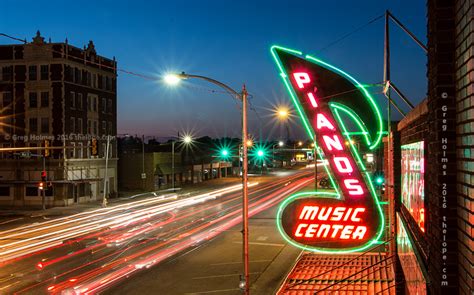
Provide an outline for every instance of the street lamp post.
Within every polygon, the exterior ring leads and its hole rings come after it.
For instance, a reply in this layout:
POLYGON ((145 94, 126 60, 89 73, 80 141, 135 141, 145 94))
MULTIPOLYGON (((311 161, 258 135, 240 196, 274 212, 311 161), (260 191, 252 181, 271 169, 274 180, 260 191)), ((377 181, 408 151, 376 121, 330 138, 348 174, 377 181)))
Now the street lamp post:
POLYGON ((247 103, 248 93, 244 84, 241 93, 239 93, 223 83, 208 77, 197 75, 193 75, 182 72, 181 74, 166 75, 164 79, 166 83, 173 85, 178 84, 180 80, 184 79, 195 78, 204 80, 217 85, 222 88, 232 96, 242 101, 242 148, 243 152, 242 167, 242 182, 243 204, 243 208, 242 212, 243 216, 243 227, 242 231, 243 239, 243 253, 244 275, 244 279, 241 283, 245 295, 250 293, 249 282, 249 237, 248 228, 249 224, 248 217, 248 208, 249 204, 248 195, 248 149, 247 142, 248 144, 247 115, 247 103))
MULTIPOLYGON (((172 140, 172 168, 171 166, 172 172, 172 190, 175 191, 175 146, 176 140, 172 140)), ((191 144, 193 140, 193 139, 190 135, 186 135, 182 138, 182 142, 186 145, 191 144)), ((179 136, 179 132, 178 135, 179 136)), ((177 138, 179 139, 179 137, 177 138)))

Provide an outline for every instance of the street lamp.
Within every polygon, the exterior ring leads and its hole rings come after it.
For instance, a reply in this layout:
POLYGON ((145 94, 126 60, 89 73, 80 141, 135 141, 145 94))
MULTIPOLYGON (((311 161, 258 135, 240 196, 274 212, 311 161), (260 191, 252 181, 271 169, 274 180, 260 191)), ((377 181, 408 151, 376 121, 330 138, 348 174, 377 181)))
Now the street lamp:
POLYGON ((170 85, 176 85, 183 79, 195 78, 207 81, 216 85, 222 88, 233 97, 242 101, 242 144, 243 154, 242 175, 243 189, 242 187, 243 197, 243 227, 242 231, 243 237, 243 251, 244 273, 243 283, 245 294, 249 294, 249 248, 248 219, 248 148, 249 146, 247 128, 247 98, 248 94, 245 85, 243 85, 242 92, 239 93, 223 83, 211 78, 203 76, 187 74, 183 72, 179 74, 169 74, 164 77, 165 82, 170 85))
MULTIPOLYGON (((175 146, 176 140, 173 140, 172 143, 172 189, 174 192, 175 188, 175 146)), ((184 145, 188 145, 192 143, 193 142, 193 138, 189 135, 185 135, 181 140, 184 145)), ((179 141, 179 138, 178 139, 179 141)))
POLYGON ((290 113, 287 107, 281 106, 275 110, 275 114, 278 120, 279 120, 283 123, 285 123, 285 125, 287 133, 287 140, 289 140, 289 121, 290 113))

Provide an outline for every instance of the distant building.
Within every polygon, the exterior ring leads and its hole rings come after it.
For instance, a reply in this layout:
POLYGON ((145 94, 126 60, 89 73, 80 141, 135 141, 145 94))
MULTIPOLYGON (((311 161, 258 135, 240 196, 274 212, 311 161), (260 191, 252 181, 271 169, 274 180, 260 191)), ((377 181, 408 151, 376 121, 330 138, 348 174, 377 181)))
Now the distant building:
POLYGON ((181 187, 182 185, 199 183, 208 180, 218 178, 238 175, 238 168, 234 167, 231 159, 223 160, 212 156, 212 152, 203 146, 193 151, 184 149, 179 143, 175 146, 174 161, 174 170, 172 165, 173 159, 173 155, 171 151, 172 146, 169 142, 161 144, 154 142, 146 144, 142 147, 142 142, 139 138, 127 136, 119 139, 119 157, 118 168, 119 186, 120 190, 141 190, 150 191, 171 188, 172 184, 173 174, 175 181, 175 187, 181 187), (145 149, 145 153, 143 154, 141 147, 145 149))
MULTIPOLYGON (((47 181, 46 202, 49 206, 63 206, 75 203, 92 201, 101 198, 104 189, 105 161, 105 154, 107 138, 111 138, 107 175, 109 180, 108 191, 112 197, 117 191, 117 158, 115 137, 117 128, 116 61, 97 55, 92 41, 82 49, 70 45, 67 40, 63 43, 46 42, 38 31, 31 43, 16 45, 0 45, 0 147, 44 147, 46 139, 50 146, 63 148, 51 150, 46 162, 47 181), (92 156, 90 146, 92 138, 97 139, 98 155, 92 156)), ((41 192, 37 187, 41 180, 42 162, 41 157, 27 154, 0 153, 0 205, 20 206, 37 205, 41 204, 41 192)), ((43 150, 30 152, 41 155, 43 150)))

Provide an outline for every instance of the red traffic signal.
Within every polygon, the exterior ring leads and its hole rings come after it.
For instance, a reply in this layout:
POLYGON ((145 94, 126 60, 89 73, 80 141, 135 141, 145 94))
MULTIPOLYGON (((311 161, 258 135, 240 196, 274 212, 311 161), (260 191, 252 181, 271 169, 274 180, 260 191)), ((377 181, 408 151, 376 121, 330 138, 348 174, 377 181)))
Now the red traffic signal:
POLYGON ((41 174, 41 178, 43 182, 46 181, 47 177, 47 174, 45 170, 42 170, 41 174))
POLYGON ((48 157, 50 156, 50 152, 49 148, 50 146, 50 142, 49 140, 45 140, 44 142, 44 146, 45 148, 43 153, 44 157, 48 157))
POLYGON ((90 144, 90 150, 91 156, 98 156, 98 142, 96 138, 92 138, 90 144))

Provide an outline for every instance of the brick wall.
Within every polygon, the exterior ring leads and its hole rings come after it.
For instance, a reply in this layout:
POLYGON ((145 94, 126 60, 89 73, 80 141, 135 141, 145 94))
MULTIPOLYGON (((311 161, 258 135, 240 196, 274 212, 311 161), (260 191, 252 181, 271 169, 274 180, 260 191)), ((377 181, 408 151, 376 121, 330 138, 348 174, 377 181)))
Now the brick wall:
POLYGON ((457 228, 456 165, 456 138, 455 59, 455 12, 454 1, 444 0, 428 1, 428 107, 427 122, 429 130, 425 145, 429 151, 426 157, 425 184, 426 211, 430 221, 426 225, 426 235, 428 242, 428 274, 430 282, 429 289, 432 294, 458 294, 458 257, 457 228))
POLYGON ((455 14, 455 43, 456 49, 455 58, 456 108, 455 106, 456 118, 456 138, 457 172, 456 186, 457 192, 457 222, 458 230, 457 234, 458 244, 458 259, 459 289, 459 294, 471 294, 474 289, 473 279, 474 275, 473 267, 474 261, 472 252, 473 246, 473 215, 474 207, 473 203, 474 193, 474 51, 473 42, 474 20, 473 22, 474 10, 472 1, 457 1, 454 8, 455 14))

